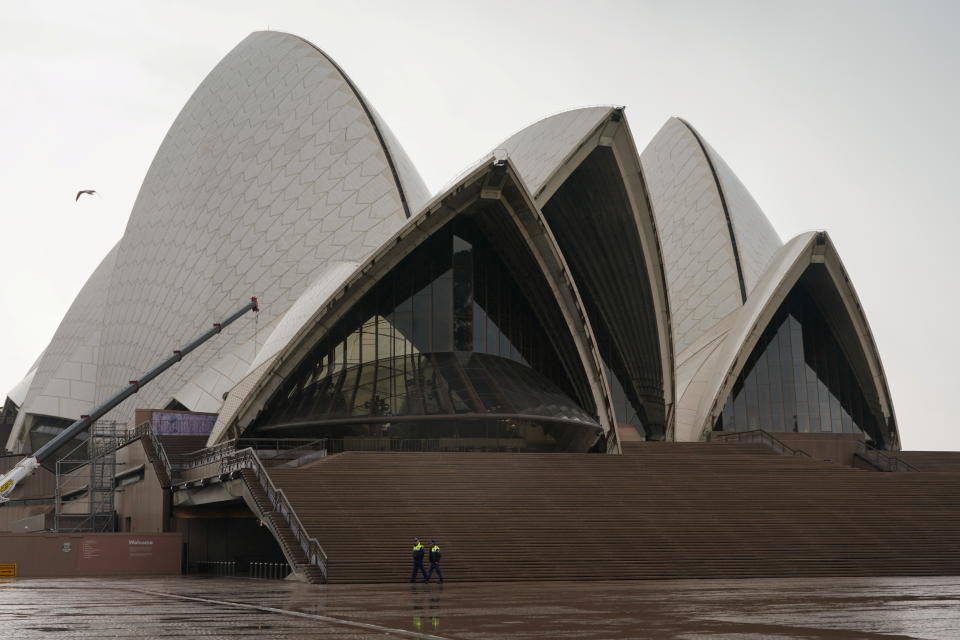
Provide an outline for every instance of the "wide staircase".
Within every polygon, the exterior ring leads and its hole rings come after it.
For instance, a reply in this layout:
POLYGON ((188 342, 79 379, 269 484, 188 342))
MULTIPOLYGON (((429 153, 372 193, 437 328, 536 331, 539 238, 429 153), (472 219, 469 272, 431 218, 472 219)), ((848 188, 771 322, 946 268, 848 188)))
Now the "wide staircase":
POLYGON ((269 468, 270 478, 287 496, 309 533, 317 538, 329 557, 330 582, 395 582, 409 579, 411 538, 437 539, 442 547, 447 580, 630 579, 793 576, 960 575, 960 472, 877 473, 818 462, 806 457, 779 455, 763 444, 680 443, 628 443, 624 455, 484 453, 340 453, 296 469, 269 468))
POLYGON ((241 472, 243 478, 250 491, 252 497, 263 520, 269 524, 286 556, 293 566, 294 570, 302 574, 308 581, 318 583, 323 581, 323 574, 320 568, 309 563, 307 556, 291 529, 285 517, 275 509, 268 497, 266 491, 252 470, 246 469, 241 472))
POLYGON ((940 451, 903 451, 899 452, 892 452, 891 455, 895 456, 911 465, 915 469, 922 472, 960 472, 960 452, 940 451))

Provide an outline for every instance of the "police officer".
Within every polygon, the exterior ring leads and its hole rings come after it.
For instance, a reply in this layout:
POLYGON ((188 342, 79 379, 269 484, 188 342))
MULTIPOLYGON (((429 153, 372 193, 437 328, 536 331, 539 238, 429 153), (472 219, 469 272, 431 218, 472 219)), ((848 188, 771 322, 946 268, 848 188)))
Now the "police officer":
POLYGON ((424 578, 424 582, 428 580, 428 577, 424 568, 424 548, 419 539, 415 537, 412 551, 413 567, 410 579, 411 583, 415 583, 418 569, 424 578))
POLYGON ((431 540, 431 547, 429 551, 429 559, 431 566, 426 578, 427 583, 430 579, 436 570, 440 583, 443 583, 443 576, 441 568, 440 570, 441 551, 439 546, 435 540, 431 540))

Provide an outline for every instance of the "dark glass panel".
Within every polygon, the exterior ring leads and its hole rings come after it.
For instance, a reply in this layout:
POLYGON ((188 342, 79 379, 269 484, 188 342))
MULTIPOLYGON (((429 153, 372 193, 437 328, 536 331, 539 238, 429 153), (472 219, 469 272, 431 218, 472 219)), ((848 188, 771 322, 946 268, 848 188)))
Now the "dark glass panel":
POLYGON ((469 351, 473 350, 474 283, 472 245, 458 236, 454 236, 453 241, 453 326, 454 350, 461 351, 469 351))
POLYGON ((422 289, 414 294, 412 301, 413 307, 413 344, 417 352, 430 351, 432 299, 432 290, 429 284, 422 289))
MULTIPOLYGON (((428 419, 433 416, 459 415, 466 423, 457 429, 475 429, 494 424, 486 418, 492 414, 532 422, 541 420, 552 429, 562 431, 579 443, 595 440, 600 431, 599 425, 544 376, 512 360, 487 354, 459 354, 446 352, 414 357, 412 371, 407 374, 406 392, 398 397, 392 397, 374 382, 381 376, 393 376, 404 370, 399 362, 403 357, 362 363, 335 374, 328 380, 322 380, 316 387, 331 390, 333 397, 325 393, 310 397, 291 405, 273 408, 277 412, 259 419, 255 434, 275 436, 296 436, 308 429, 312 437, 342 437, 345 433, 362 436, 356 429, 358 425, 380 424, 387 430, 398 429, 398 437, 454 437, 437 431, 439 423, 428 419), (427 433, 435 435, 410 435, 410 433, 427 433)), ((476 429, 471 437, 482 437, 476 429)))
MULTIPOLYGON (((25 416, 30 421, 28 435, 28 445, 31 451, 35 451, 59 435, 75 421, 73 420, 43 415, 25 416)), ((45 468, 55 471, 57 462, 69 454, 71 459, 82 459, 88 453, 85 447, 75 452, 78 447, 89 440, 89 433, 83 432, 62 445, 44 463, 45 468)))
POLYGON ((606 366, 606 374, 610 388, 611 398, 615 416, 620 427, 634 429, 646 439, 652 436, 647 430, 643 423, 642 419, 636 410, 633 403, 627 395, 618 377, 610 368, 606 366))
POLYGON ((542 208, 578 288, 606 370, 617 422, 623 424, 642 423, 644 435, 652 440, 665 437, 666 410, 664 403, 664 383, 652 282, 644 258, 644 248, 635 217, 634 207, 615 154, 610 148, 601 146, 591 152, 542 208))
POLYGON ((0 452, 5 451, 5 446, 9 437, 17 417, 19 411, 17 407, 10 398, 7 398, 0 412, 0 452))
POLYGON ((485 351, 486 339, 486 331, 488 319, 484 310, 476 304, 472 304, 473 340, 473 349, 481 352, 485 351))
POLYGON ((803 288, 798 286, 787 297, 762 335, 739 376, 715 426, 716 430, 739 431, 760 428, 772 431, 855 433, 862 432, 878 446, 885 446, 884 422, 878 411, 868 403, 862 386, 829 325, 813 299, 803 288))
POLYGON ((285 435, 380 437, 388 431, 402 438, 404 433, 437 433, 445 415, 469 421, 475 437, 481 432, 503 434, 499 421, 503 416, 543 423, 542 431, 556 433, 555 447, 592 446, 599 434, 599 425, 570 398, 572 385, 541 319, 542 309, 534 309, 485 237, 467 224, 437 234, 390 272, 345 315, 308 354, 266 406, 253 425, 254 434, 285 435), (495 421, 484 418, 497 413, 495 421))
POLYGON ((431 315, 432 325, 432 341, 430 351, 453 351, 453 319, 452 315, 453 303, 453 277, 452 270, 448 270, 432 283, 433 294, 432 299, 433 310, 431 315))

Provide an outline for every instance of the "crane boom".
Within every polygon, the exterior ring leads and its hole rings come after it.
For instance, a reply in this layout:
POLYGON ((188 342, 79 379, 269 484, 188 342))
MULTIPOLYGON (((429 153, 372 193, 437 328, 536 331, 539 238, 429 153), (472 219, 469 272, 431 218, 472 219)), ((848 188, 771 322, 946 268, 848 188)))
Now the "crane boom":
POLYGON ((252 297, 249 303, 220 322, 214 323, 213 327, 180 349, 174 351, 172 355, 137 379, 129 381, 128 386, 91 411, 89 415, 82 416, 63 431, 38 449, 34 454, 23 459, 12 469, 0 477, 0 503, 7 502, 10 494, 22 480, 28 476, 65 443, 87 429, 96 421, 125 400, 139 391, 139 389, 178 362, 185 356, 219 333, 226 327, 250 311, 259 312, 257 297, 252 297))

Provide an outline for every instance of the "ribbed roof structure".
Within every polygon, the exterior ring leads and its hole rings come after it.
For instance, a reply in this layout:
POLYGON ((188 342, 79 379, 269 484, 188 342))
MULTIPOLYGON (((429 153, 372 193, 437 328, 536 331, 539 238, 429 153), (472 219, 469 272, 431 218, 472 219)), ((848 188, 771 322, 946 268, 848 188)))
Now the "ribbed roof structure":
POLYGON ((842 321, 856 326, 856 339, 846 347, 865 363, 861 379, 869 381, 867 395, 873 395, 891 431, 888 443, 899 442, 891 401, 877 350, 859 303, 833 247, 824 234, 804 233, 784 245, 751 195, 722 158, 694 128, 679 118, 670 118, 642 153, 643 168, 648 182, 661 243, 670 299, 677 379, 676 440, 696 440, 706 438, 756 342, 780 304, 810 265, 825 262, 832 265, 833 288, 851 302, 842 312, 842 321), (821 237, 820 247, 829 247, 829 251, 814 251, 816 237, 821 237))
POLYGON ((251 295, 261 296, 263 310, 257 325, 244 325, 196 354, 115 411, 117 417, 129 414, 133 406, 162 406, 175 399, 192 410, 218 410, 223 397, 245 373, 257 350, 257 330, 268 331, 333 261, 362 260, 394 233, 427 197, 427 189, 395 139, 338 67, 316 47, 294 35, 258 31, 244 40, 215 67, 190 98, 166 136, 144 180, 123 237, 78 296, 38 366, 10 444, 21 434, 24 417, 32 413, 73 419, 132 380, 204 326, 241 306, 251 295))
POLYGON ((112 417, 128 421, 135 407, 179 406, 219 415, 210 443, 239 436, 254 423, 281 385, 360 299, 430 238, 464 220, 496 250, 538 312, 557 357, 589 423, 601 428, 610 452, 637 433, 657 439, 698 440, 708 436, 771 319, 796 286, 805 286, 834 327, 869 403, 898 442, 893 410, 880 360, 862 310, 833 246, 824 233, 804 234, 784 244, 742 183, 707 141, 685 121, 671 117, 642 153, 638 153, 622 107, 600 106, 562 112, 528 126, 501 143, 432 199, 414 166, 380 116, 336 64, 312 44, 288 33, 256 32, 241 42, 204 79, 174 122, 147 173, 123 236, 79 293, 47 349, 10 397, 20 409, 7 448, 29 449, 27 436, 35 418, 78 418, 203 329, 257 295, 263 307, 256 321, 237 324, 116 409, 112 417))

